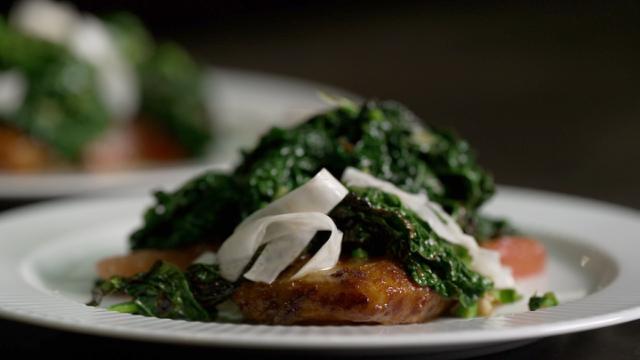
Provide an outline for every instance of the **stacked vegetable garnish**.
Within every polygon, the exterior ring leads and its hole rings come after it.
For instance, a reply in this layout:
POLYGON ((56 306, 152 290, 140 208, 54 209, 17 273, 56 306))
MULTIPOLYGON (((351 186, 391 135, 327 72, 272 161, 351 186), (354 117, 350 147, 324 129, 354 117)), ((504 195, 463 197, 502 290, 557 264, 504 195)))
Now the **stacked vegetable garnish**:
POLYGON ((205 110, 202 88, 202 72, 186 52, 174 44, 156 43, 138 19, 131 14, 121 13, 102 19, 78 11, 68 4, 43 0, 26 0, 14 6, 7 21, 0 16, 0 170, 27 171, 49 169, 53 167, 117 168, 146 161, 164 161, 203 154, 210 137, 209 122, 205 110))
MULTIPOLYGON (((157 192, 155 204, 144 213, 144 225, 130 236, 131 254, 102 260, 97 266, 102 279, 95 288, 93 304, 98 304, 105 295, 122 293, 130 296, 130 301, 110 307, 114 310, 151 316, 204 321, 217 320, 219 307, 234 304, 247 321, 278 324, 335 323, 406 323, 422 321, 448 313, 466 317, 490 314, 494 306, 518 300, 511 269, 502 264, 499 251, 489 250, 482 244, 521 243, 504 221, 482 217, 477 210, 495 192, 491 176, 479 166, 468 144, 452 133, 423 125, 409 110, 397 103, 369 101, 359 106, 343 100, 334 110, 321 114, 292 129, 273 128, 230 174, 209 172, 196 177, 173 193, 157 192)), ((528 273, 540 271, 545 258, 542 250, 540 264, 526 269, 528 273)), ((525 240, 541 248, 535 241, 525 240)))

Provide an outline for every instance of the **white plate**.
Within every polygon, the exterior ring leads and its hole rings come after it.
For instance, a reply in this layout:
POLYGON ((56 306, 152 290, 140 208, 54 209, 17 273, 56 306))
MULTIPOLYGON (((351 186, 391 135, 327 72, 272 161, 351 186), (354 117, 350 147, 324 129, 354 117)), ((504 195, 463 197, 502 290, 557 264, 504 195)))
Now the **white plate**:
POLYGON ((160 319, 110 312, 103 309, 85 306, 95 274, 93 266, 98 258, 126 251, 126 236, 139 222, 141 212, 149 198, 120 199, 116 198, 88 199, 57 202, 24 208, 0 215, 0 316, 44 326, 91 334, 152 341, 229 347, 339 351, 361 354, 365 352, 389 352, 394 354, 410 352, 457 354, 461 351, 487 352, 543 337, 597 328, 640 318, 640 264, 637 247, 640 236, 640 214, 636 211, 593 201, 553 194, 502 187, 499 195, 488 207, 489 213, 509 216, 520 229, 540 238, 546 245, 550 254, 547 273, 519 284, 527 292, 553 290, 559 297, 561 306, 532 312, 526 311, 524 302, 502 310, 500 315, 469 320, 446 318, 423 324, 395 326, 277 326, 190 322, 160 319))
POLYGON ((352 96, 346 92, 330 86, 296 79, 254 72, 219 68, 214 68, 206 74, 205 87, 206 104, 210 114, 215 137, 204 160, 197 162, 184 162, 161 167, 101 173, 77 172, 68 172, 37 174, 15 174, 0 172, 0 198, 21 199, 32 199, 102 192, 113 193, 124 189, 137 191, 155 186, 170 186, 180 183, 206 168, 212 167, 229 168, 233 162, 238 160, 239 154, 238 150, 253 145, 259 135, 274 125, 291 125, 312 114, 326 109, 329 105, 318 96, 319 91, 344 96, 352 96))

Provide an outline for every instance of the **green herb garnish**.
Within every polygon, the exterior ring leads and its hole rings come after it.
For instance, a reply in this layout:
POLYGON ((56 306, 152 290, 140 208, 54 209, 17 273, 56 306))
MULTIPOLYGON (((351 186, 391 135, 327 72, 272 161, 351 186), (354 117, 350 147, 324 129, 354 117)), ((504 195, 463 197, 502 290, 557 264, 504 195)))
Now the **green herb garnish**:
POLYGON ((371 188, 351 188, 351 193, 329 214, 344 234, 343 242, 346 246, 353 242, 371 254, 390 255, 403 263, 409 275, 419 285, 431 288, 444 297, 458 300, 465 307, 469 307, 493 286, 490 280, 471 270, 468 265, 469 257, 465 249, 449 243, 438 236, 429 226, 412 211, 404 206, 396 196, 371 188))
POLYGON ((492 298, 497 302, 501 304, 508 304, 516 302, 522 299, 522 295, 521 295, 514 289, 495 289, 491 291, 492 298))
POLYGON ((191 266, 185 273, 170 263, 159 260, 149 271, 128 278, 116 276, 98 283, 93 291, 93 299, 88 305, 98 306, 105 295, 121 293, 131 296, 133 300, 111 306, 109 310, 121 312, 162 318, 181 319, 195 321, 208 321, 213 319, 216 314, 215 306, 229 297, 234 285, 221 278, 218 273, 217 267, 210 265, 196 264, 191 266))
POLYGON ((543 308, 553 307, 559 304, 557 298, 553 292, 547 292, 541 296, 535 296, 537 295, 532 296, 529 300, 529 310, 534 311, 543 308))
POLYGON ((457 317, 466 318, 473 318, 478 316, 478 302, 476 301, 466 305, 460 303, 456 304, 452 311, 452 314, 457 317))
POLYGON ((155 204, 144 212, 144 226, 134 232, 130 237, 130 244, 132 249, 150 248, 157 249, 167 249, 183 247, 205 241, 221 241, 228 237, 240 220, 242 208, 241 198, 243 190, 239 187, 235 179, 229 175, 208 172, 188 181, 178 190, 172 193, 168 193, 160 191, 155 193, 155 204))
POLYGON ((147 272, 139 274, 129 278, 125 278, 117 276, 97 284, 93 292, 94 297, 90 305, 98 305, 104 296, 116 293, 123 293, 132 297, 132 301, 110 307, 111 310, 162 318, 181 319, 197 321, 209 321, 209 314, 195 299, 189 287, 189 283, 183 273, 175 266, 167 262, 159 261, 147 272))

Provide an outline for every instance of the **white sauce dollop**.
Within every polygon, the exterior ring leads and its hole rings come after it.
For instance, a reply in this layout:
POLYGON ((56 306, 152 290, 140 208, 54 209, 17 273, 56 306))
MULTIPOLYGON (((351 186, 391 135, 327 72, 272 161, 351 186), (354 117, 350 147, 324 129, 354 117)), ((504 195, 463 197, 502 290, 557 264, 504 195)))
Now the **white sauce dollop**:
POLYGON ((331 218, 326 215, 348 194, 348 190, 335 178, 327 170, 323 169, 306 183, 263 208, 255 212, 241 223, 219 249, 217 256, 222 277, 230 281, 236 281, 242 273, 260 247, 266 245, 250 269, 244 274, 245 278, 258 282, 270 283, 300 255, 318 231, 326 230, 331 232, 329 239, 293 277, 295 279, 316 271, 329 269, 335 266, 339 258, 341 247, 342 235, 331 218))
POLYGON ((413 211, 433 229, 436 234, 448 242, 462 246, 467 250, 472 258, 471 269, 491 279, 497 288, 509 288, 515 285, 511 269, 501 264, 499 255, 496 251, 480 248, 474 238, 464 232, 453 218, 443 210, 440 204, 430 201, 426 193, 413 194, 401 190, 391 183, 376 178, 355 168, 347 168, 343 174, 342 180, 347 186, 366 187, 372 187, 397 196, 405 206, 413 211))

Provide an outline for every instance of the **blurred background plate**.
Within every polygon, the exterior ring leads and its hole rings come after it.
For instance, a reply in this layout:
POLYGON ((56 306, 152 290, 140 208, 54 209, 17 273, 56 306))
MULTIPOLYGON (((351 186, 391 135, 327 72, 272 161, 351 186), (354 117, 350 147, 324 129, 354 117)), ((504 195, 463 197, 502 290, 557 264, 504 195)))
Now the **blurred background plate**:
POLYGON ((175 186, 197 173, 206 169, 229 169, 240 157, 240 149, 251 147, 260 135, 274 125, 290 126, 312 114, 323 110, 331 105, 321 99, 319 93, 353 97, 346 92, 331 86, 290 78, 256 72, 251 72, 226 68, 213 68, 208 72, 205 84, 207 104, 215 134, 206 158, 197 162, 185 162, 159 167, 107 172, 73 172, 18 174, 0 173, 0 199, 30 200, 63 196, 100 193, 106 195, 113 195, 123 191, 147 193, 150 188, 175 186))

